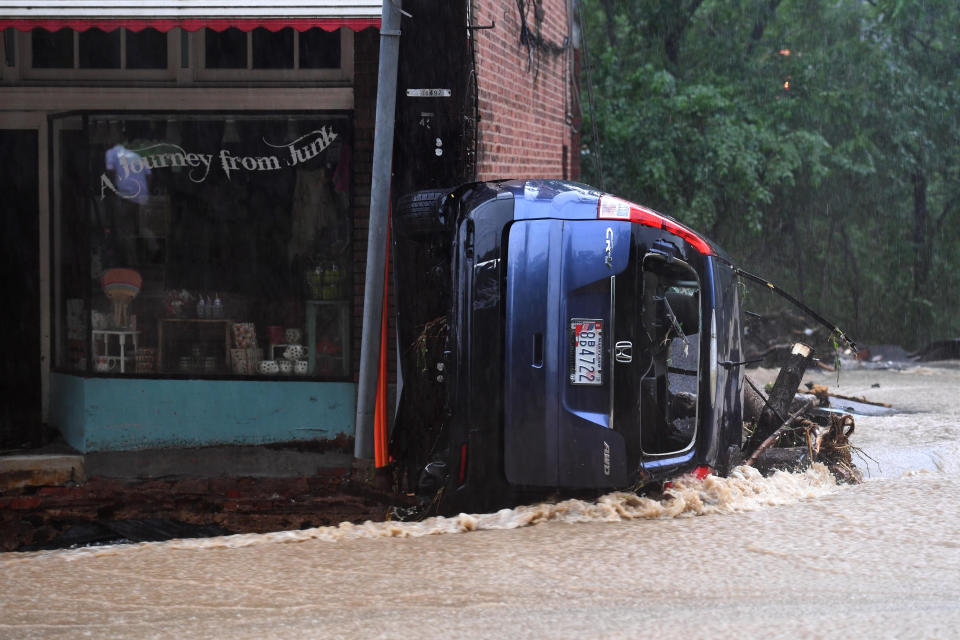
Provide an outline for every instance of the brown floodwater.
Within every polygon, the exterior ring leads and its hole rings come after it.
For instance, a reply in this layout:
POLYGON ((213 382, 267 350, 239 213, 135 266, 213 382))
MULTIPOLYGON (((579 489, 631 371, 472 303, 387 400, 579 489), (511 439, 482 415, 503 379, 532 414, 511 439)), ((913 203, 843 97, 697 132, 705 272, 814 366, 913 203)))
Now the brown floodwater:
MULTIPOLYGON (((869 478, 860 486, 837 486, 823 467, 765 478, 744 467, 729 477, 682 481, 661 501, 614 493, 593 502, 572 501, 413 523, 372 523, 267 534, 0 555, 0 638, 131 638, 526 637, 614 638, 813 637, 956 637, 960 626, 960 463, 960 365, 948 363, 903 371, 859 369, 841 373, 839 393, 894 403, 901 412, 884 418, 857 416, 854 443, 873 459, 857 459, 869 478)), ((835 375, 812 374, 811 380, 836 387, 835 375)))

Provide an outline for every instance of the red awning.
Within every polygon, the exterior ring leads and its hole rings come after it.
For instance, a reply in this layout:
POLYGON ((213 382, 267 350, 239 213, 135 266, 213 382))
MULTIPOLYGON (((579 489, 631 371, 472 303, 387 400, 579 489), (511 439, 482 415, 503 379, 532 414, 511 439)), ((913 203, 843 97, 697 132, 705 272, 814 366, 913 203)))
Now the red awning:
POLYGON ((96 28, 108 32, 122 27, 132 31, 138 31, 149 28, 164 32, 177 28, 192 32, 206 27, 219 32, 233 27, 247 32, 262 27, 274 32, 289 26, 301 32, 311 28, 318 27, 328 31, 333 31, 342 27, 357 31, 370 27, 380 28, 380 18, 339 18, 291 19, 197 19, 182 20, 170 19, 8 19, 0 18, 0 28, 13 28, 23 31, 29 31, 38 28, 54 31, 65 28, 81 31, 96 28))
POLYGON ((178 27, 192 32, 206 27, 218 31, 234 27, 246 31, 261 27, 273 31, 289 27, 302 31, 317 27, 330 31, 343 27, 356 31, 371 27, 380 28, 381 0, 318 0, 311 2, 296 0, 285 2, 256 2, 228 0, 151 0, 138 2, 121 0, 103 1, 81 0, 77 1, 37 0, 26 2, 19 0, 0 0, 0 28, 13 28, 24 31, 40 28, 52 31, 67 28, 79 31, 95 28, 107 31, 124 28, 134 31, 150 28, 165 32, 178 27))

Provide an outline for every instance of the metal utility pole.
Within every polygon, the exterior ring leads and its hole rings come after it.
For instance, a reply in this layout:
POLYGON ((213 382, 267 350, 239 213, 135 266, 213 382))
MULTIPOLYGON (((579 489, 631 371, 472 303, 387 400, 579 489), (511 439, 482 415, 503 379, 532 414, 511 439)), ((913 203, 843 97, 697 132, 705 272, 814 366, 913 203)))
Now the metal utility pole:
POLYGON ((380 36, 378 82, 366 268, 360 362, 355 425, 355 443, 354 458, 370 460, 373 456, 373 434, 384 283, 385 279, 385 260, 394 135, 400 25, 400 9, 395 4, 398 0, 383 0, 380 36))

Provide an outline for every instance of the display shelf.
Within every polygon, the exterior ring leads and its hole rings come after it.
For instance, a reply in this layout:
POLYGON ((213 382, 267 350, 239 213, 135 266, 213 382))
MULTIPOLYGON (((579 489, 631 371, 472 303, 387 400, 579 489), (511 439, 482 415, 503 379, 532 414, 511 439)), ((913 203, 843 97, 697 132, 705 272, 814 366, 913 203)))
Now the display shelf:
POLYGON ((95 370, 99 372, 110 372, 115 370, 113 363, 119 363, 119 373, 126 373, 126 365, 128 360, 135 362, 138 339, 140 332, 132 329, 112 329, 108 330, 92 329, 91 334, 93 365, 95 370), (97 369, 98 358, 106 358, 106 362, 110 364, 106 370, 97 369), (115 342, 118 351, 113 352, 112 347, 115 342), (131 344, 128 352, 127 345, 128 337, 131 344), (102 351, 97 348, 102 345, 102 351))

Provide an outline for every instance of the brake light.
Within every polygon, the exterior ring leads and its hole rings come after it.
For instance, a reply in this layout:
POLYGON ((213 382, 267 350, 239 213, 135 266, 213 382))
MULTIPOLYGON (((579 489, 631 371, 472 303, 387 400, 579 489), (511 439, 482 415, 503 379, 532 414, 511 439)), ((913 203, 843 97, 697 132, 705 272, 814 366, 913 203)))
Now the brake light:
MULTIPOLYGON (((698 480, 703 480, 707 476, 713 473, 713 469, 708 466, 704 465, 696 467, 687 474, 692 476, 698 480)), ((673 481, 666 481, 663 485, 664 490, 673 487, 673 481)))
POLYGON ((712 468, 708 466, 698 466, 690 473, 699 480, 705 479, 705 477, 713 472, 712 468))
POLYGON ((660 214, 655 211, 610 195, 602 195, 598 204, 598 219, 609 219, 628 220, 634 223, 664 230, 684 239, 703 255, 712 255, 713 251, 709 244, 700 236, 685 226, 660 214))

